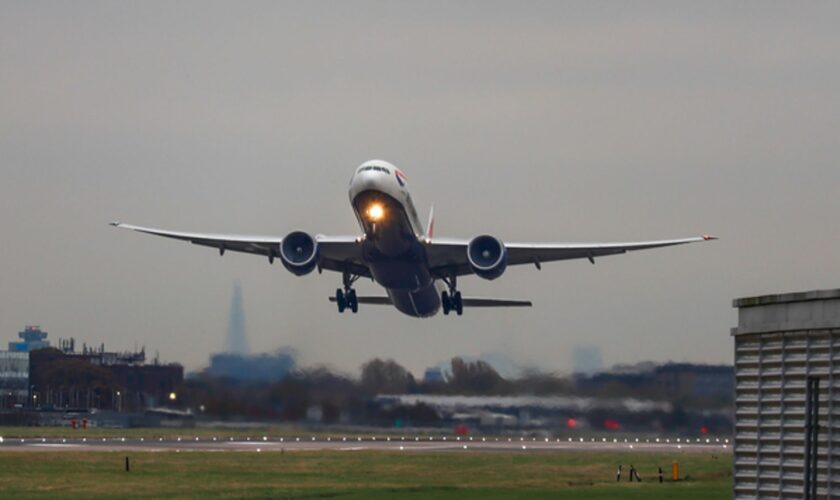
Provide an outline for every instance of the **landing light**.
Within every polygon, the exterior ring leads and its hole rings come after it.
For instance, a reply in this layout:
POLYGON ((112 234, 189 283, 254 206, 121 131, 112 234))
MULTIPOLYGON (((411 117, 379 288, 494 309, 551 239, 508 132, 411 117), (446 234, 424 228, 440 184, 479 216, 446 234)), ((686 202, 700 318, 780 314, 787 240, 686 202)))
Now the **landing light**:
POLYGON ((380 221, 384 216, 384 209, 382 205, 378 203, 374 203, 369 206, 367 210, 367 215, 370 220, 376 222, 380 221))

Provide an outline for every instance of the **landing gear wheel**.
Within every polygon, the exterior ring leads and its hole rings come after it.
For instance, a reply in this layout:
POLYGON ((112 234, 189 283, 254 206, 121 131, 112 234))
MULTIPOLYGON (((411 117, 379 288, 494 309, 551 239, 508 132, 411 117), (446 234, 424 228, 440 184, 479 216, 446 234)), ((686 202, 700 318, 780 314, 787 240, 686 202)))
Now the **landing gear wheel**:
POLYGON ((354 313, 358 313, 358 301, 356 293, 352 286, 354 282, 358 280, 361 276, 357 274, 352 274, 349 270, 345 269, 343 272, 342 279, 344 290, 338 289, 336 291, 336 301, 338 305, 339 312, 342 313, 348 308, 354 313))
POLYGON ((351 310, 354 314, 358 312, 358 302, 355 290, 354 289, 350 289, 347 294, 347 302, 351 310))
POLYGON ((441 299, 443 311, 446 316, 449 312, 454 311, 460 316, 463 314, 463 304, 461 294, 457 289, 457 276, 453 273, 442 277, 442 279, 447 286, 449 291, 441 291, 441 299))
POLYGON ((336 301, 339 313, 343 313, 347 306, 347 302, 344 294, 341 289, 336 289, 336 301))

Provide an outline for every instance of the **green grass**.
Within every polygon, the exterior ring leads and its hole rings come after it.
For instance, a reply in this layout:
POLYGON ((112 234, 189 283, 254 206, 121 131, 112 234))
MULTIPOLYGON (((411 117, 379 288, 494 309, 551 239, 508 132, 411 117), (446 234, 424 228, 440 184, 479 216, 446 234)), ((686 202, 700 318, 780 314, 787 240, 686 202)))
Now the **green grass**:
POLYGON ((588 452, 505 453, 489 452, 445 452, 441 453, 360 451, 278 452, 130 452, 132 472, 124 472, 124 452, 30 452, 12 451, 0 453, 0 498, 21 498, 63 497, 70 498, 125 498, 193 497, 230 498, 466 498, 662 498, 699 499, 726 498, 731 496, 731 455, 710 453, 588 452), (679 460, 683 481, 660 484, 654 478, 659 465, 668 473, 672 460, 679 460), (619 463, 624 464, 625 475, 631 462, 641 472, 643 483, 615 482, 615 469, 619 463))

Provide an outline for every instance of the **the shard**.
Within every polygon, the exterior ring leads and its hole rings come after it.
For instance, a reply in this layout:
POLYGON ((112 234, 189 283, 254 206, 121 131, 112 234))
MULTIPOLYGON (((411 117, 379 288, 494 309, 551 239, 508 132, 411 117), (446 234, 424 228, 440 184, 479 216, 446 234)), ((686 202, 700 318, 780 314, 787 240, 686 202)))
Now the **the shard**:
POLYGON ((240 283, 237 281, 234 285, 233 294, 230 311, 228 330, 225 348, 226 352, 235 354, 246 355, 249 353, 249 348, 246 334, 245 317, 242 301, 242 295, 240 283))

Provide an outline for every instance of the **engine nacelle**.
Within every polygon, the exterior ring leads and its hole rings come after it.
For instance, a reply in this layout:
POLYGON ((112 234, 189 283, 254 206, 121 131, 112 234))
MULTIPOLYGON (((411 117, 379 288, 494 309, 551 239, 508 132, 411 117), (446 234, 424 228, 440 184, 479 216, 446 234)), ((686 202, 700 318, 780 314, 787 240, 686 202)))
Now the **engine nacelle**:
POLYGON ((295 231, 288 234, 282 241, 280 248, 280 258, 285 268, 297 276, 301 276, 312 272, 315 268, 318 262, 318 243, 313 237, 306 233, 301 231, 295 231))
POLYGON ((508 256, 507 250, 503 242, 493 236, 485 235, 474 237, 467 246, 467 258, 473 272, 480 277, 488 280, 492 280, 501 276, 504 272, 507 266, 508 256))

